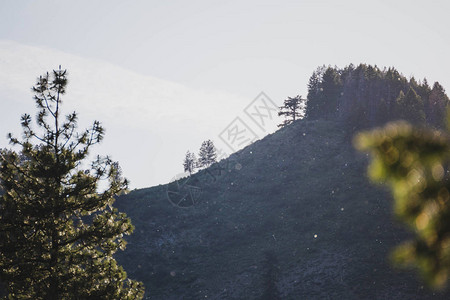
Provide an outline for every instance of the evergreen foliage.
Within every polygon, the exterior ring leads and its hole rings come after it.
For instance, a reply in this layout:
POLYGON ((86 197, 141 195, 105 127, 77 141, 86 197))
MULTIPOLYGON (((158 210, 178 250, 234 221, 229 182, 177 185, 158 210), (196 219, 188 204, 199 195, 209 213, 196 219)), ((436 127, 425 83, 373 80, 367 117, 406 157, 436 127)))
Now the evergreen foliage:
POLYGON ((101 142, 105 131, 97 120, 92 127, 80 133, 76 133, 77 115, 74 111, 64 118, 61 111, 62 97, 66 90, 67 80, 66 71, 60 69, 39 78, 33 89, 34 97, 38 110, 36 119, 37 129, 33 129, 31 116, 27 114, 22 115, 23 139, 18 139, 9 134, 10 144, 20 148, 19 152, 2 149, 0 157, 0 182, 4 193, 0 199, 0 278, 6 285, 9 299, 139 299, 143 297, 143 287, 141 283, 127 279, 125 271, 115 261, 113 254, 125 248, 126 243, 122 236, 132 233, 133 229, 130 219, 112 206, 115 196, 126 191, 128 181, 122 177, 118 164, 107 157, 97 157, 89 166, 86 161, 91 147, 101 142), (98 184, 103 181, 106 186, 102 192, 98 192, 98 184))
MULTIPOLYGON (((361 150, 370 151, 373 159, 369 169, 370 176, 373 180, 388 183, 391 189, 395 200, 395 214, 415 232, 415 238, 411 241, 407 242, 397 248, 393 254, 394 261, 404 266, 413 266, 419 269, 428 283, 435 287, 443 287, 449 279, 450 275, 450 176, 449 172, 450 160, 450 138, 447 132, 422 129, 415 128, 406 123, 392 123, 381 129, 360 134, 357 139, 357 145, 361 150)), ((410 99, 418 99, 413 95, 410 99)))
POLYGON ((199 153, 199 157, 198 162, 199 167, 208 167, 217 161, 217 154, 216 149, 212 141, 211 140, 207 140, 202 143, 199 153))
POLYGON ((421 98, 415 91, 413 88, 410 88, 406 94, 401 90, 396 100, 396 106, 395 106, 397 110, 396 115, 400 118, 405 120, 409 119, 412 123, 417 124, 425 124, 425 119, 424 104, 421 98))
POLYGON ((432 89, 426 89, 427 96, 425 103, 425 108, 427 113, 426 117, 429 124, 439 128, 445 128, 446 120, 445 115, 446 117, 446 110, 450 101, 448 97, 445 92, 444 88, 437 82, 435 82, 432 89))
POLYGON ((357 67, 350 65, 342 69, 335 67, 319 67, 312 75, 309 80, 306 113, 306 119, 317 119, 321 118, 343 120, 357 127, 369 127, 382 124, 388 121, 403 119, 417 125, 429 124, 437 128, 443 128, 445 124, 445 111, 449 103, 449 99, 441 85, 436 82, 431 90, 425 78, 422 82, 417 82, 415 78, 407 79, 394 68, 380 69, 376 66, 362 64, 357 67))
POLYGON ((295 120, 303 117, 304 115, 305 101, 307 99, 302 99, 300 95, 298 95, 294 97, 289 97, 285 100, 284 101, 284 105, 279 108, 280 110, 278 114, 279 116, 283 116, 286 118, 285 119, 282 123, 277 126, 279 127, 283 127, 288 125, 295 121, 295 120))
POLYGON ((187 151, 185 157, 183 164, 184 170, 184 172, 189 172, 189 174, 192 174, 197 166, 198 163, 196 158, 195 154, 190 152, 191 151, 187 151))

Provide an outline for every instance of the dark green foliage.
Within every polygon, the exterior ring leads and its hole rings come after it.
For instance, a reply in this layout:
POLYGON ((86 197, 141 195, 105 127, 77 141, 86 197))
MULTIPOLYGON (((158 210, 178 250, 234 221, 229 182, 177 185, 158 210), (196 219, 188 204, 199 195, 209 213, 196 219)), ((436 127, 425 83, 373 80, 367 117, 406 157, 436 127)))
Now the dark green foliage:
POLYGON ((361 64, 355 68, 352 64, 343 69, 328 67, 319 67, 311 76, 308 87, 308 98, 306 112, 306 118, 311 119, 323 118, 343 120, 355 127, 369 127, 382 124, 388 121, 403 119, 418 125, 428 124, 438 128, 443 128, 445 121, 444 113, 449 101, 442 87, 436 82, 432 91, 428 85, 427 81, 418 82, 413 78, 408 80, 394 68, 386 68, 382 70, 375 66, 361 64))
POLYGON ((31 116, 27 114, 22 115, 23 139, 18 139, 9 134, 11 144, 20 149, 19 152, 3 149, 0 156, 0 181, 4 193, 0 199, 0 280, 4 282, 10 299, 138 299, 143 297, 143 287, 141 283, 126 279, 126 272, 115 261, 113 254, 125 248, 124 236, 133 232, 133 226, 125 214, 112 207, 114 197, 126 190, 127 181, 122 178, 119 166, 108 157, 98 157, 90 164, 86 163, 90 148, 103 140, 104 131, 99 122, 95 121, 90 129, 76 133, 77 115, 74 111, 63 119, 61 112, 61 97, 65 92, 67 82, 66 71, 60 69, 39 78, 33 90, 38 111, 36 121, 38 129, 33 129, 31 116), (97 192, 100 181, 106 186, 102 192, 97 192))
POLYGON ((435 287, 442 287, 448 282, 450 275, 450 178, 449 174, 450 158, 450 140, 448 134, 443 132, 414 128, 406 123, 388 124, 385 128, 360 134, 357 140, 358 148, 371 152, 373 160, 370 169, 370 174, 373 180, 385 182, 391 187, 395 202, 395 214, 412 229, 415 234, 414 239, 397 248, 393 255, 394 260, 404 266, 413 266, 419 269, 428 283, 435 287))
POLYGON ((448 97, 445 92, 444 88, 437 82, 435 82, 432 89, 428 93, 429 96, 425 102, 426 104, 427 115, 427 119, 428 123, 436 127, 441 128, 445 128, 446 112, 450 102, 448 97))
POLYGON ((321 107, 323 116, 326 118, 331 118, 336 117, 339 109, 339 100, 341 96, 342 88, 342 84, 339 73, 336 69, 332 68, 327 68, 322 77, 321 84, 320 102, 319 106, 321 107))
POLYGON ((302 99, 300 95, 295 96, 297 97, 289 97, 284 101, 284 105, 279 108, 280 110, 278 114, 280 116, 284 116, 285 118, 286 119, 282 123, 277 126, 279 127, 283 127, 288 125, 295 121, 295 120, 303 117, 304 115, 305 101, 307 99, 302 99))
POLYGON ((323 90, 321 86, 323 73, 325 72, 325 66, 317 68, 313 73, 309 80, 308 87, 307 104, 306 113, 306 117, 313 119, 320 117, 322 113, 321 111, 323 104, 322 90, 323 90))
POLYGON ((212 141, 211 140, 207 140, 202 143, 199 153, 198 163, 199 167, 208 167, 217 161, 217 154, 216 149, 212 141))
POLYGON ((406 94, 406 96, 403 91, 400 91, 399 95, 396 100, 396 104, 395 106, 396 110, 396 114, 399 118, 410 122, 415 124, 422 125, 425 123, 425 119, 424 104, 421 97, 419 96, 413 88, 410 88, 406 94))

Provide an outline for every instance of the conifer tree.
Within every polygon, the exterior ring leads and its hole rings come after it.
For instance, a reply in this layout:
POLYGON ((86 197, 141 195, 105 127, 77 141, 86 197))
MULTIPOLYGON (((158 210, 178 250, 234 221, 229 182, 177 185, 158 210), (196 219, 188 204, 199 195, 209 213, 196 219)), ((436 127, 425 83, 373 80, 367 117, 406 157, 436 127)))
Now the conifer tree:
POLYGON ((286 118, 285 119, 282 123, 277 126, 279 127, 283 127, 288 125, 295 121, 295 120, 303 117, 304 116, 304 112, 305 104, 306 99, 302 99, 300 95, 298 95, 294 97, 289 97, 284 101, 284 105, 279 108, 280 110, 278 114, 279 116, 283 116, 286 118))
POLYGON ((202 143, 199 153, 199 156, 198 163, 200 167, 208 167, 214 163, 216 162, 217 156, 216 148, 211 140, 207 140, 202 143))
POLYGON ((317 118, 322 114, 321 108, 322 110, 321 104, 322 105, 320 100, 323 89, 321 88, 322 82, 322 78, 326 68, 325 66, 321 66, 316 69, 313 73, 309 80, 308 85, 307 104, 305 112, 305 115, 308 119, 317 118))
POLYGON ((398 117, 411 122, 415 124, 421 124, 425 123, 425 119, 424 106, 423 102, 420 96, 416 92, 413 88, 410 88, 406 94, 406 96, 401 90, 396 100, 397 114, 398 117))
POLYGON ((119 166, 108 157, 98 157, 88 165, 87 161, 91 147, 102 141, 104 134, 101 124, 96 120, 88 130, 76 133, 77 115, 75 111, 63 118, 61 106, 67 83, 66 71, 60 69, 39 78, 33 89, 37 109, 36 126, 32 126, 32 117, 26 113, 20 118, 24 136, 20 139, 9 134, 10 142, 19 152, 2 149, 0 157, 0 182, 4 193, 0 199, 0 281, 5 283, 9 299, 142 299, 143 287, 141 283, 127 279, 126 274, 113 257, 114 252, 124 249, 126 244, 123 238, 134 230, 129 218, 112 207, 114 196, 126 191, 128 181, 122 177, 119 166), (100 181, 105 187, 98 191, 100 181))
POLYGON ((445 92, 444 88, 437 82, 435 82, 429 96, 427 106, 429 114, 427 116, 430 123, 431 124, 439 128, 445 128, 445 114, 449 106, 450 101, 448 97, 445 92))
POLYGON ((321 67, 314 71, 309 81, 305 117, 309 119, 317 119, 321 118, 330 119, 336 118, 345 122, 355 128, 363 128, 382 124, 388 121, 403 119, 415 124, 430 125, 439 128, 445 128, 445 113, 450 101, 440 83, 434 83, 432 90, 426 80, 420 83, 413 77, 408 79, 394 68, 380 69, 376 66, 361 64, 356 67, 351 65, 342 69, 335 67, 321 67))
POLYGON ((192 174, 197 166, 197 160, 195 154, 190 152, 191 151, 187 151, 185 157, 183 164, 184 168, 184 172, 189 172, 189 174, 192 174))
POLYGON ((328 118, 336 116, 339 105, 339 99, 341 96, 342 87, 342 83, 340 77, 339 72, 334 68, 329 67, 324 73, 322 77, 322 81, 321 85, 322 93, 320 101, 324 116, 328 118))
POLYGON ((433 287, 444 287, 450 278, 450 176, 449 172, 450 160, 450 139, 448 133, 433 130, 414 127, 405 122, 388 125, 381 129, 362 133, 356 138, 356 143, 360 150, 370 151, 373 158, 368 172, 373 180, 388 184, 392 191, 396 216, 405 223, 414 233, 414 238, 397 247, 392 256, 395 262, 402 266, 417 268, 422 274, 425 280, 433 287))

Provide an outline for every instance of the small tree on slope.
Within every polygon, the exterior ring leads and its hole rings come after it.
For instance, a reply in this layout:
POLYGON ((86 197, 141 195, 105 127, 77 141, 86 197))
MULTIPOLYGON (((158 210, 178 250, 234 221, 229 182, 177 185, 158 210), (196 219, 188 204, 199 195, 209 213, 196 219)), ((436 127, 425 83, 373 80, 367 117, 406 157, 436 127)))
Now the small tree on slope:
POLYGON ((216 162, 217 156, 216 148, 211 140, 208 140, 203 142, 200 149, 198 162, 200 167, 208 167, 214 163, 216 162))
POLYGON ((302 99, 301 96, 297 95, 296 97, 289 97, 284 101, 284 105, 279 108, 280 110, 278 114, 279 116, 283 116, 286 118, 285 119, 282 123, 277 126, 279 127, 283 127, 288 125, 295 121, 295 120, 303 117, 304 116, 304 112, 305 104, 306 99, 302 99))
POLYGON ((191 151, 187 151, 183 163, 184 170, 185 172, 189 172, 189 174, 192 174, 197 166, 197 160, 195 154, 190 152, 191 151))
POLYGON ((124 234, 129 234, 134 230, 129 218, 112 207, 114 196, 125 191, 128 182, 122 178, 118 164, 107 157, 97 157, 90 165, 88 170, 81 169, 91 147, 103 139, 104 131, 99 122, 95 121, 90 129, 76 134, 77 115, 74 111, 63 119, 61 115, 61 97, 65 92, 67 82, 66 72, 60 69, 39 78, 33 90, 38 110, 36 121, 38 130, 32 128, 30 114, 22 115, 23 139, 18 139, 9 134, 10 143, 20 148, 20 152, 2 149, 0 157, 0 181, 4 193, 0 199, 0 280, 5 282, 10 299, 139 299, 143 297, 143 287, 141 283, 126 279, 126 274, 112 256, 116 251, 125 248, 124 234), (104 179, 108 184, 103 192, 97 192, 99 181, 104 179))

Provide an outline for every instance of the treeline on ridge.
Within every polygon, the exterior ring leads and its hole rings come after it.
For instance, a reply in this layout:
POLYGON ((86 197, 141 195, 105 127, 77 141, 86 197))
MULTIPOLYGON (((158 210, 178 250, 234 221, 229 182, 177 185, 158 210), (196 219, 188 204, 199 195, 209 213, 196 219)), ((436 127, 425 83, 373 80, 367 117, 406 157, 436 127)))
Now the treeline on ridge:
POLYGON ((337 119, 346 121, 358 128, 379 125, 389 121, 401 119, 408 121, 416 125, 428 125, 442 129, 445 125, 446 110, 449 104, 449 98, 446 94, 444 88, 436 81, 431 88, 426 79, 418 81, 413 77, 408 79, 392 67, 381 69, 376 66, 361 64, 358 66, 350 65, 342 69, 336 67, 324 66, 317 68, 309 79, 306 111, 304 116, 309 119, 337 119))

